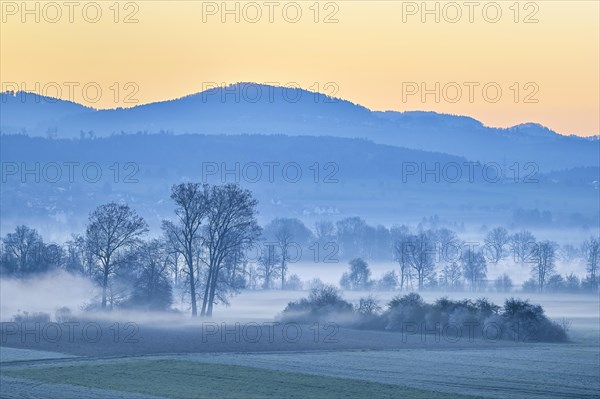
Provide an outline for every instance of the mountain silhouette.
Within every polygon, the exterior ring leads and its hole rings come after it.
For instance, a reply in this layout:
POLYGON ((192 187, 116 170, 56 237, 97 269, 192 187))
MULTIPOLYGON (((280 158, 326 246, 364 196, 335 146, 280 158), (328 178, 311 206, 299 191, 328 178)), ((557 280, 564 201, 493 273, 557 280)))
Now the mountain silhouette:
POLYGON ((600 166, 600 141, 596 138, 561 135, 537 123, 526 123, 505 129, 488 127, 470 117, 419 111, 396 112, 392 111, 378 112, 345 100, 301 89, 250 83, 239 83, 230 86, 214 88, 173 100, 157 102, 128 108, 97 110, 74 103, 29 93, 9 92, 1 94, 2 107, 0 128, 3 134, 25 133, 32 136, 53 136, 59 138, 78 138, 83 132, 100 137, 123 133, 146 132, 150 133, 169 132, 176 134, 268 134, 326 136, 349 138, 365 138, 377 143, 451 154, 481 161, 507 164, 518 163, 535 163, 542 170, 595 166, 600 166))

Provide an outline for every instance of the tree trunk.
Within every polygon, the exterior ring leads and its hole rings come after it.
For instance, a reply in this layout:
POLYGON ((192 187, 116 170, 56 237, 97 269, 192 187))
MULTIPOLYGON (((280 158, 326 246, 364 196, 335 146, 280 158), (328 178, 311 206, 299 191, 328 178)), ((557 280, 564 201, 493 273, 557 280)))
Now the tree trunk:
POLYGON ((201 312, 201 316, 205 316, 207 311, 207 307, 209 299, 210 288, 212 279, 212 267, 209 267, 209 272, 206 281, 205 291, 204 291, 202 308, 201 312))
POLYGON ((207 315, 209 317, 213 316, 212 315, 214 301, 216 290, 218 274, 218 270, 214 270, 212 274, 212 277, 210 285, 210 292, 208 304, 207 315))
MULTIPOLYGON (((401 275, 400 290, 402 291, 404 288, 406 276, 405 275, 405 271, 404 266, 401 270, 401 275)), ((409 285, 407 284, 406 284, 407 286, 409 285)))
POLYGON ((285 264, 286 263, 282 262, 281 271, 281 289, 284 290, 285 284, 285 264))
POLYGON ((186 261, 188 265, 190 282, 190 290, 192 310, 192 317, 197 316, 197 308, 195 280, 194 274, 193 261, 193 257, 192 253, 191 246, 188 246, 187 253, 186 261))
POLYGON ((107 304, 107 286, 108 280, 106 272, 103 277, 103 286, 102 299, 102 303, 101 305, 102 309, 105 309, 107 304))
POLYGON ((193 317, 197 316, 197 305, 196 301, 195 282, 193 268, 193 266, 190 270, 189 274, 190 278, 190 288, 192 311, 192 315, 193 317))
POLYGON ((110 259, 108 256, 104 264, 103 277, 103 288, 102 299, 102 303, 101 305, 102 309, 105 309, 107 304, 107 294, 108 280, 110 268, 110 259))

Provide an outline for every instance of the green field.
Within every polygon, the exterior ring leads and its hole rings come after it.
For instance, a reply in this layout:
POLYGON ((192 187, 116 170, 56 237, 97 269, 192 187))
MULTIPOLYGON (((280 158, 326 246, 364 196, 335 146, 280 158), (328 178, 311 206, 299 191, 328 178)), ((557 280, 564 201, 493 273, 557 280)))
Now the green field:
POLYGON ((215 364, 181 360, 132 360, 124 362, 59 366, 34 367, 2 371, 4 376, 21 378, 49 383, 56 383, 146 394, 176 399, 203 398, 346 398, 472 398, 475 397, 435 392, 399 386, 352 379, 320 376, 301 373, 276 371, 242 366, 215 364))

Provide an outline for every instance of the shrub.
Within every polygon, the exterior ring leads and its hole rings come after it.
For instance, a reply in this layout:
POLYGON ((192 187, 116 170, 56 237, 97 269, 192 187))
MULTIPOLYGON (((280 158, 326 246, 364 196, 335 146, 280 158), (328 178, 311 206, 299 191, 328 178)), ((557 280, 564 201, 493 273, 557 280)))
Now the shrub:
POLYGON ((377 289, 384 291, 391 291, 397 288, 399 284, 399 280, 397 274, 393 271, 389 271, 383 275, 381 279, 377 281, 377 289))
POLYGON ((393 298, 388 305, 388 309, 385 315, 387 322, 386 329, 393 330, 401 330, 403 323, 415 323, 420 325, 421 323, 425 322, 425 316, 428 310, 429 305, 424 302, 420 295, 415 293, 411 293, 401 297, 398 296, 393 298))
POLYGON ((310 290, 317 289, 322 287, 325 285, 321 279, 317 278, 314 278, 307 283, 307 288, 310 290))
POLYGON ((522 287, 522 291, 524 292, 531 293, 538 292, 538 284, 536 280, 532 278, 523 283, 522 287))
POLYGON ((325 285, 311 290, 309 297, 288 304, 283 313, 283 319, 309 323, 325 320, 337 322, 348 327, 381 330, 404 331, 407 323, 418 328, 424 334, 435 332, 440 333, 447 331, 450 325, 462 329, 469 325, 469 336, 487 339, 504 339, 525 342, 563 342, 567 340, 568 323, 564 321, 560 324, 549 320, 545 315, 542 307, 519 299, 509 298, 501 308, 483 297, 474 301, 467 299, 456 301, 441 297, 432 304, 425 303, 419 294, 415 293, 394 297, 383 312, 376 299, 371 296, 361 298, 356 307, 342 299, 339 290, 332 286, 325 285))
POLYGON ((385 328, 389 330, 402 330, 405 323, 416 324, 423 331, 436 331, 440 332, 451 324, 460 328, 467 326, 472 329, 474 335, 482 337, 483 330, 487 327, 495 326, 489 331, 497 331, 501 334, 488 339, 505 339, 526 342, 563 342, 567 340, 567 324, 553 322, 546 317, 541 306, 531 304, 527 301, 512 298, 506 301, 503 307, 493 304, 485 298, 481 298, 474 301, 466 299, 458 301, 454 301, 447 298, 440 298, 433 305, 426 304, 418 294, 411 293, 402 297, 396 297, 389 303, 387 311, 381 316, 386 319, 385 328))
POLYGON ((61 323, 73 321, 73 317, 71 309, 67 307, 62 307, 58 309, 57 309, 55 313, 55 316, 56 322, 61 323))
POLYGON ((532 305, 527 301, 511 298, 505 301, 501 320, 502 324, 503 338, 521 341, 536 342, 562 342, 567 341, 567 336, 565 328, 557 323, 548 319, 545 315, 542 307, 538 305, 532 305))
POLYGON ((331 285, 324 285, 311 289, 308 299, 304 298, 297 301, 289 302, 283 312, 283 318, 287 320, 292 320, 300 322, 313 322, 326 319, 330 321, 333 319, 337 319, 341 316, 351 316, 353 312, 353 305, 342 299, 340 292, 337 288, 331 285))
POLYGON ((345 289, 354 290, 361 290, 368 289, 372 285, 372 281, 370 279, 371 272, 367 263, 361 258, 355 258, 350 261, 350 270, 342 275, 340 282, 340 286, 345 289))
POLYGON ((356 317, 353 326, 356 328, 363 329, 380 330, 385 328, 385 319, 381 315, 382 308, 379 304, 379 301, 371 295, 359 299, 359 303, 356 307, 356 317))
POLYGON ((285 288, 289 290, 292 290, 297 291, 302 290, 302 282, 299 276, 295 274, 292 274, 285 283, 285 288))
POLYGON ((364 316, 371 316, 379 314, 382 309, 375 297, 371 296, 360 298, 359 303, 357 307, 357 312, 364 316))
POLYGON ((29 322, 46 323, 50 322, 50 316, 48 313, 40 312, 36 312, 30 313, 26 311, 21 311, 19 310, 17 314, 12 317, 12 321, 19 323, 29 322))

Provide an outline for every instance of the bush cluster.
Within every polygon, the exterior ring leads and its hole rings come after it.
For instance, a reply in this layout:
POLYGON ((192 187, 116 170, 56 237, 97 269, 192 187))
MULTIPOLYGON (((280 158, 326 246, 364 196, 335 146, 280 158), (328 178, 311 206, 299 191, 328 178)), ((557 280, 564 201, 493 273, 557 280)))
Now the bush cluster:
POLYGON ((329 321, 336 322, 345 327, 363 329, 398 331, 404 331, 407 325, 418 326, 419 331, 443 333, 452 325, 454 330, 468 328, 471 336, 484 337, 490 335, 483 330, 493 330, 493 339, 534 342, 563 342, 568 340, 565 326, 548 319, 540 305, 531 304, 527 301, 513 298, 507 299, 502 307, 490 302, 484 298, 476 299, 453 300, 443 297, 430 304, 425 302, 419 294, 413 293, 393 298, 383 309, 373 297, 361 298, 358 304, 353 305, 343 299, 339 290, 332 286, 327 285, 313 289, 308 297, 289 303, 282 313, 283 320, 307 323, 329 321))

